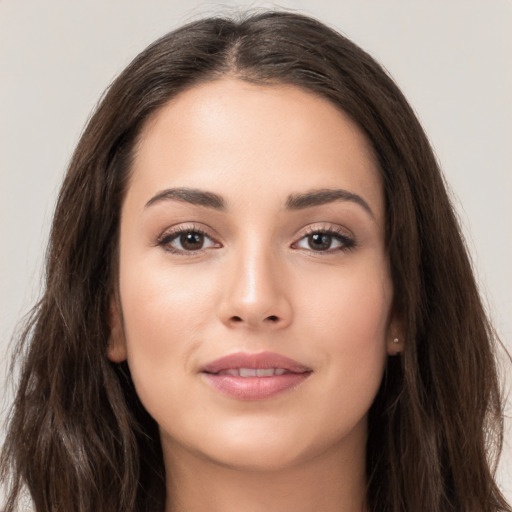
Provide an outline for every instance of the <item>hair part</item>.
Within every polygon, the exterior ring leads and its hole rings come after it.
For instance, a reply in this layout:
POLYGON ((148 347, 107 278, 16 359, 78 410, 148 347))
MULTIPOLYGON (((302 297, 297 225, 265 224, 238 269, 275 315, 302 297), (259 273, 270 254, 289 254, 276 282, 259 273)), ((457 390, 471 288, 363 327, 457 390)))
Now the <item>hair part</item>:
POLYGON ((109 307, 116 292, 120 212, 138 139, 152 116, 177 94, 200 83, 230 77, 256 84, 291 84, 324 97, 350 116, 368 137, 381 171, 386 199, 386 239, 395 293, 394 309, 405 327, 405 348, 401 356, 389 358, 382 385, 369 414, 369 435, 367 447, 367 500, 370 511, 510 511, 493 479, 492 446, 498 454, 502 437, 502 411, 494 354, 496 338, 482 307, 464 243, 435 156, 414 113, 393 81, 369 55, 338 33, 312 18, 284 12, 268 12, 235 21, 216 17, 193 22, 161 38, 136 57, 111 86, 89 122, 74 153, 56 207, 47 256, 45 290, 20 340, 21 378, 1 459, 1 478, 12 481, 5 511, 14 511, 23 486, 29 490, 36 512, 72 510, 76 512, 163 511, 165 499, 165 476, 157 425, 144 409, 137 396, 126 363, 114 364, 106 356, 110 333, 109 307))

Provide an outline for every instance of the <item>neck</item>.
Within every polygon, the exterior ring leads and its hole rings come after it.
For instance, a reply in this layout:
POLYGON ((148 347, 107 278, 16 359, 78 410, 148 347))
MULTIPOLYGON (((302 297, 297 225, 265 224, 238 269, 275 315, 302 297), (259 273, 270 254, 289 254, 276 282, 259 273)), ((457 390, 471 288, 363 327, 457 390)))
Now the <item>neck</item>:
POLYGON ((365 491, 366 487, 364 442, 350 449, 330 449, 324 453, 286 468, 251 470, 239 467, 225 466, 197 455, 174 443, 168 450, 164 450, 168 494, 165 512, 263 512, 311 512, 319 510, 323 512, 363 512, 367 510, 365 506, 365 491))

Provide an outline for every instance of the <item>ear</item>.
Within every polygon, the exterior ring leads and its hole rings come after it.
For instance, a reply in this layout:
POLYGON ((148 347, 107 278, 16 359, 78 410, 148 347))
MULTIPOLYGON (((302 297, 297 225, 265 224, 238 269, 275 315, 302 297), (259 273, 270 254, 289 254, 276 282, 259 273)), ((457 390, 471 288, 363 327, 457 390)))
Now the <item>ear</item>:
POLYGON ((107 354, 108 358, 113 362, 118 363, 125 361, 127 357, 126 341, 125 339, 122 316, 118 300, 111 298, 109 317, 110 329, 110 336, 108 341, 107 354))
POLYGON ((406 342, 405 337, 405 330, 403 322, 398 315, 394 315, 389 327, 387 337, 387 351, 388 355, 393 356, 399 354, 403 351, 406 342))

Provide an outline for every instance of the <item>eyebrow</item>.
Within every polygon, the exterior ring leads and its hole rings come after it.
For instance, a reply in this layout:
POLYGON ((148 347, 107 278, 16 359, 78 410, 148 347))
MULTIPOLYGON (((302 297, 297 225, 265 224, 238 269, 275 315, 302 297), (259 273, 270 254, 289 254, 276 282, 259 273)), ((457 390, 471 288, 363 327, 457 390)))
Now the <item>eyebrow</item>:
POLYGON ((311 207, 327 204, 338 201, 352 202, 360 206, 375 219, 375 215, 369 205, 361 196, 343 189, 320 189, 318 190, 312 190, 305 193, 295 194, 289 196, 286 203, 286 209, 291 210, 299 210, 311 207))
MULTIPOLYGON (((374 214, 369 205, 361 196, 343 189, 319 189, 302 193, 289 195, 285 204, 285 209, 290 210, 300 210, 316 206, 327 204, 338 201, 352 202, 360 206, 375 219, 374 214)), ((175 200, 185 202, 194 205, 206 207, 218 210, 226 210, 226 204, 223 198, 217 194, 198 189, 188 188, 172 188, 161 191, 154 196, 146 203, 145 208, 149 207, 156 203, 167 200, 175 200)))
POLYGON ((193 205, 202 206, 215 209, 216 210, 225 210, 225 200, 220 196, 213 193, 191 188, 173 188, 164 190, 158 193, 146 203, 145 208, 149 207, 156 203, 166 200, 175 200, 188 203, 193 205))

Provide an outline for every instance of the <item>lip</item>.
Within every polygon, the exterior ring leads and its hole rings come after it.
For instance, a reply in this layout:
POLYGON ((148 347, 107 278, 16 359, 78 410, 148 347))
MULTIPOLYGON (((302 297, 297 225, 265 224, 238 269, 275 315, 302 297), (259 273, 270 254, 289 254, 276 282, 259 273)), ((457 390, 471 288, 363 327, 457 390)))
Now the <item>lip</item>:
POLYGON ((312 369, 292 359, 273 352, 249 353, 240 352, 228 355, 207 364, 200 369, 201 375, 206 383, 218 391, 233 398, 241 400, 261 400, 273 397, 286 391, 294 389, 306 380, 312 374, 312 369), (241 369, 264 370, 279 369, 278 374, 262 376, 253 376, 243 377, 232 372, 241 369), (225 373, 231 370, 231 374, 225 373))

